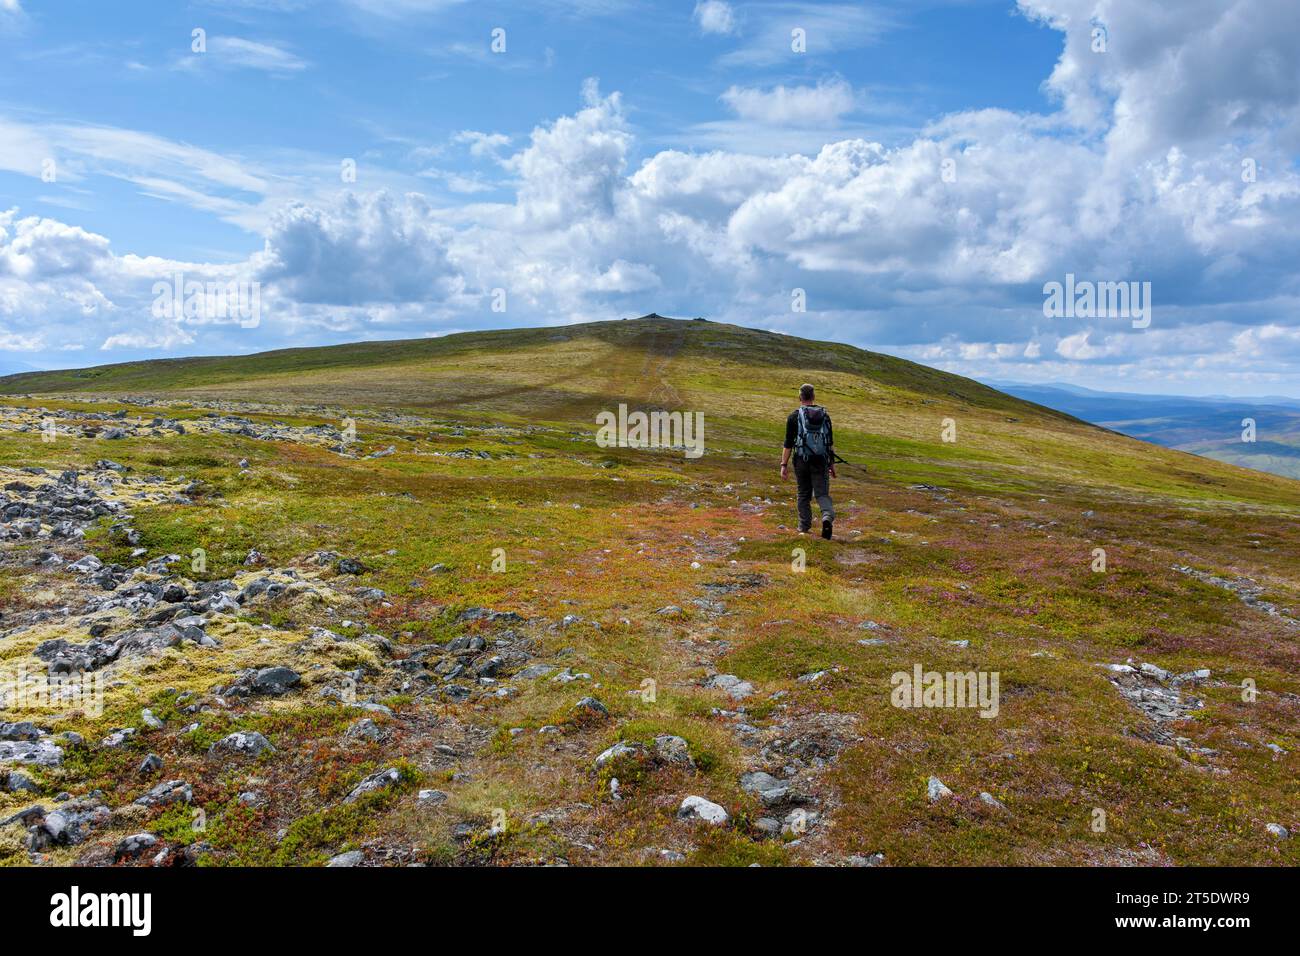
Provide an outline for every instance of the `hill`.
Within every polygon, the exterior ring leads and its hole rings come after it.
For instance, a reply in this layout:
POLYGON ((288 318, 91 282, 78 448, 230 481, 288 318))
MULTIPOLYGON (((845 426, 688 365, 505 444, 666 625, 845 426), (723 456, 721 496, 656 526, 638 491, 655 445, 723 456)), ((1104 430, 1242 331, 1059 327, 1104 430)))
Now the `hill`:
POLYGON ((1111 393, 1048 386, 1006 385, 1002 391, 1074 415, 1082 419, 1137 438, 1222 461, 1300 479, 1300 402, 1283 398, 1241 399, 1222 397, 1202 398, 1111 393), (1254 421, 1254 432, 1248 432, 1242 422, 1254 421))
POLYGON ((28 689, 6 712, 0 762, 24 777, 0 796, 0 860, 16 863, 197 862, 212 864, 410 863, 743 864, 1293 864, 1300 695, 1300 483, 1140 442, 956 376, 863 350, 719 324, 652 318, 29 374, 0 378, 0 483, 7 499, 0 554, 0 668, 28 689), (805 379, 833 413, 839 454, 834 541, 794 534, 793 488, 776 474, 783 420, 805 379), (702 414, 705 452, 597 444, 596 416, 620 407, 702 414), (102 713, 50 676, 69 673, 102 695, 102 713), (51 826, 45 806, 65 790, 76 826, 51 826), (934 693, 900 693, 916 673, 934 693))

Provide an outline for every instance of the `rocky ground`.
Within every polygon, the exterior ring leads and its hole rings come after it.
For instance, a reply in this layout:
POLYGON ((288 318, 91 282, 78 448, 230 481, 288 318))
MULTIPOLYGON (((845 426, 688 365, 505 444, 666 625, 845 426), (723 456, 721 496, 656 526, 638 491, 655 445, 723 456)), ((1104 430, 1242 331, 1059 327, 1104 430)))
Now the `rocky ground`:
MULTIPOLYGON (((146 676, 164 662, 231 676, 203 693, 171 693, 170 720, 145 707, 96 741, 71 731, 54 734, 37 720, 0 723, 0 763, 6 771, 2 789, 32 801, 0 819, 11 852, 20 845, 31 862, 191 864, 216 851, 201 840, 176 845, 146 829, 104 842, 96 837, 146 817, 151 810, 194 806, 196 788, 151 749, 133 769, 139 796, 115 807, 100 788, 78 795, 64 790, 43 801, 32 771, 61 771, 67 756, 122 749, 144 737, 176 747, 199 736, 214 714, 229 721, 271 699, 310 698, 338 709, 343 739, 382 744, 406 733, 427 733, 425 718, 398 718, 383 700, 402 696, 432 707, 511 697, 533 681, 598 688, 591 675, 565 665, 564 655, 541 660, 535 633, 561 633, 583 622, 577 614, 547 621, 471 605, 453 618, 467 633, 444 644, 409 648, 348 618, 365 618, 369 606, 392 607, 381 589, 359 585, 360 561, 321 550, 288 567, 271 567, 256 550, 245 556, 246 570, 232 577, 196 581, 187 574, 190 556, 165 554, 134 565, 106 564, 83 549, 86 531, 106 518, 108 531, 135 546, 141 538, 131 525, 133 502, 189 505, 196 483, 132 477, 124 466, 103 458, 83 472, 29 468, 0 470, 5 497, 3 539, 37 546, 0 554, 4 565, 23 564, 41 574, 40 606, 4 612, 0 638, 7 650, 28 649, 44 672, 13 672, 1 689, 7 706, 39 699, 78 705, 146 676), (295 634, 247 624, 249 614, 276 601, 313 604, 350 634, 319 626, 295 634)), ((708 673, 701 685, 719 692, 715 715, 732 726, 753 760, 738 783, 764 810, 752 823, 758 834, 799 844, 825 811, 820 772, 855 737, 851 715, 810 714, 778 719, 762 730, 747 723, 745 705, 758 692, 735 675, 708 673)), ((621 779, 666 768, 696 769, 689 743, 679 735, 661 734, 643 740, 622 738, 589 761, 614 801, 621 799, 621 779)), ((274 744, 260 732, 234 731, 207 744, 199 773, 234 773, 248 784, 237 800, 253 807, 266 798, 258 790, 257 759, 276 753, 274 744)), ((424 743, 437 763, 463 765, 488 747, 495 729, 450 721, 447 743, 424 743)), ((410 781, 412 772, 398 762, 367 775, 339 799, 343 806, 410 781)), ((722 596, 761 585, 761 579, 743 576, 706 585, 694 602, 713 618, 727 613, 722 596)), ((717 827, 730 821, 726 808, 691 793, 682 799, 678 818, 717 827)), ((576 701, 571 714, 579 724, 611 720, 606 706, 593 693, 576 701)), ((535 729, 558 755, 573 756, 563 725, 545 724, 535 729)), ((668 862, 681 861, 693 847, 679 839, 676 847, 652 847, 646 852, 668 862)), ((492 828, 464 822, 453 831, 465 843, 493 836, 492 828)), ((439 789, 418 789, 415 805, 437 809, 447 798, 439 789)), ((362 850, 332 856, 328 865, 354 865, 371 859, 362 850)), ((530 818, 560 825, 568 814, 561 807, 530 818)), ((661 618, 681 616, 680 607, 659 608, 661 618)), ((132 556, 143 559, 149 549, 133 546, 132 556)))
MULTIPOLYGON (((0 596, 0 862, 42 865, 776 863, 866 866, 971 860, 1191 863, 1197 840, 1171 848, 1145 834, 1089 845, 1088 812, 1103 804, 1117 820, 1144 810, 1158 774, 1194 775, 1157 810, 1163 821, 1201 814, 1233 786, 1248 784, 1233 839, 1268 859, 1286 846, 1296 821, 1281 781, 1293 749, 1277 742, 1300 697, 1272 686, 1260 716, 1230 718, 1244 670, 1215 643, 1137 657, 1080 637, 1073 625, 1008 634, 1033 602, 1014 600, 978 625, 969 616, 1009 588, 963 565, 902 575, 894 601, 875 577, 904 550, 920 563, 973 522, 982 536, 1015 533, 1053 550, 1077 516, 918 482, 894 491, 882 517, 846 494, 839 540, 829 545, 790 535, 787 494, 742 472, 683 481, 658 464, 644 474, 615 468, 593 498, 567 482, 615 466, 563 429, 458 423, 412 415, 376 415, 354 446, 338 424, 303 422, 279 409, 134 406, 124 409, 13 407, 0 411, 0 426, 28 442, 7 459, 55 457, 78 466, 1 465, 0 571, 13 583, 0 596), (490 513, 515 498, 509 550, 516 580, 489 570, 492 548, 457 549, 471 534, 403 476, 431 460, 446 468, 549 468, 536 492, 519 484, 483 507, 490 513), (1011 726, 948 713, 914 717, 886 706, 888 673, 918 660, 977 661, 1002 669, 1011 726), (392 518, 366 517, 338 547, 314 547, 369 500, 392 518), (816 589, 788 570, 791 541, 823 559, 816 589), (421 550, 411 507, 453 525, 436 547, 421 550), (357 470, 336 511, 325 493, 341 466, 357 470), (215 536, 256 544, 205 549, 215 536), (962 845, 964 831, 1006 841, 962 845), (1077 738, 1054 730, 1077 719, 1077 738)), ((1287 629, 1295 614, 1252 578, 1177 565, 1174 575, 1194 578, 1219 615, 1214 591, 1287 629)))

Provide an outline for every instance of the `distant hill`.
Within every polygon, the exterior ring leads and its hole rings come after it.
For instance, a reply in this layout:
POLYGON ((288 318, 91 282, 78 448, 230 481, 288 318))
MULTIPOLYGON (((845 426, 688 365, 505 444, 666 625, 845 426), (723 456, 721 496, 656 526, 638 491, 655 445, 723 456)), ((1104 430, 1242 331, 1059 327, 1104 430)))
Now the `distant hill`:
POLYGON ((1011 395, 971 380, 899 358, 852 347, 701 320, 676 320, 653 314, 639 318, 552 327, 483 331, 440 337, 279 350, 250 355, 152 360, 70 370, 27 373, 0 378, 0 395, 133 396, 331 406, 351 410, 391 409, 537 423, 592 424, 597 413, 624 403, 704 411, 711 442, 775 453, 800 382, 815 382, 820 399, 832 410, 840 453, 849 459, 921 480, 955 481, 972 468, 1010 487, 1024 486, 1033 475, 1082 485, 1271 501, 1295 499, 1295 493, 1220 464, 1154 448, 1084 423, 1094 405, 1050 407, 1054 394, 1011 395), (944 441, 941 431, 950 418, 956 441, 944 441))
POLYGON ((999 387, 1007 393, 1067 413, 1084 420, 1147 441, 1246 467, 1300 479, 1300 400, 1281 397, 1246 399, 1226 397, 1197 397, 1112 393, 1061 385, 1024 385, 1006 384, 999 387), (1255 441, 1243 441, 1243 419, 1255 421, 1255 441))

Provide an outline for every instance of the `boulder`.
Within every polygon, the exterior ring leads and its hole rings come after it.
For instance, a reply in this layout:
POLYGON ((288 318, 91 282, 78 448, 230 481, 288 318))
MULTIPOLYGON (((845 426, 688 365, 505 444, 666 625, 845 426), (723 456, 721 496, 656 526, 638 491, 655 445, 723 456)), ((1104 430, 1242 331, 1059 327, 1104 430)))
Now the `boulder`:
POLYGON ((725 825, 729 820, 729 814, 722 806, 699 796, 691 795, 684 799, 677 813, 679 819, 695 822, 702 822, 712 826, 725 825))

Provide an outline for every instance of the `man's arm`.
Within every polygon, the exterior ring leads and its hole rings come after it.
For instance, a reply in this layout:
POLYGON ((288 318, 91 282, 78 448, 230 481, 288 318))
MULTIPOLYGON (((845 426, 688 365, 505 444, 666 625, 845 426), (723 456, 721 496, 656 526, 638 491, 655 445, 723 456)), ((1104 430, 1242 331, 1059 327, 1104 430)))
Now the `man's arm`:
POLYGON ((833 439, 833 430, 830 415, 826 412, 828 463, 828 473, 830 477, 837 477, 835 466, 835 457, 833 439))
POLYGON ((795 419, 796 412, 787 418, 786 434, 781 456, 780 473, 782 478, 788 477, 788 465, 794 443, 797 426, 795 419))

